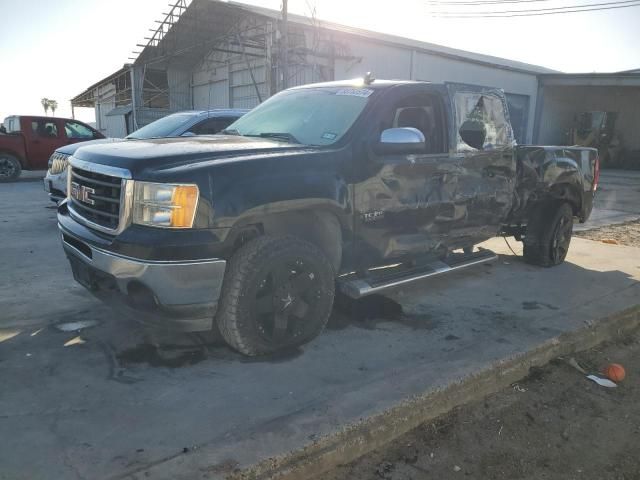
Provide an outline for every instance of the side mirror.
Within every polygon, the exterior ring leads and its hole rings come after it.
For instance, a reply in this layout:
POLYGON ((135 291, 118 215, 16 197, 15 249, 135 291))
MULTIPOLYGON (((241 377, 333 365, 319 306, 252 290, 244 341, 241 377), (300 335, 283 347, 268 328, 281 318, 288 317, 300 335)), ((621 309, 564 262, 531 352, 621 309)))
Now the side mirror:
POLYGON ((483 148, 487 133, 484 123, 476 120, 467 120, 460 126, 459 132, 461 139, 468 145, 477 150, 482 150, 483 148))
POLYGON ((186 131, 180 136, 185 137, 191 137, 196 136, 196 134, 190 131, 186 131))
POLYGON ((411 127, 404 127, 400 128, 395 128, 385 129, 381 134, 379 143, 376 146, 376 152, 384 154, 423 153, 426 149, 426 142, 424 134, 418 129, 411 127))

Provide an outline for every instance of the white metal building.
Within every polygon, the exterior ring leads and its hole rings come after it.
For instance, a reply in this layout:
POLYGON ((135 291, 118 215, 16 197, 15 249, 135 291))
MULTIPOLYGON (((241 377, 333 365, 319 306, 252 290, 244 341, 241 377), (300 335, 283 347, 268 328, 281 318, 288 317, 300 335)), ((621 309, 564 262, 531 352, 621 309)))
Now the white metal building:
POLYGON ((287 26, 288 50, 284 50, 282 12, 238 3, 213 0, 178 0, 145 45, 141 45, 133 62, 92 86, 72 100, 72 106, 95 107, 97 128, 108 136, 119 136, 173 111, 189 109, 232 108, 251 108, 284 87, 314 82, 354 78, 371 71, 376 78, 425 80, 435 82, 456 82, 503 88, 507 94, 514 129, 519 143, 533 142, 539 74, 558 73, 542 67, 331 23, 289 14, 287 26))

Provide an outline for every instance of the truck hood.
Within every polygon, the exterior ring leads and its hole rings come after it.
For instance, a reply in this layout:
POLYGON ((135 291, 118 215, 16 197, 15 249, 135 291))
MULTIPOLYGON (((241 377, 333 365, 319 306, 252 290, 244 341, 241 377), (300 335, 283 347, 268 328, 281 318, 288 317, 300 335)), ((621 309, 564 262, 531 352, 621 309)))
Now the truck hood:
POLYGON ((117 138, 106 138, 102 139, 90 140, 89 141, 74 143, 75 144, 66 145, 55 150, 56 153, 67 155, 74 155, 79 148, 93 145, 106 144, 123 141, 125 139, 117 138))
POLYGON ((127 169, 133 173, 151 169, 167 169, 204 161, 228 159, 239 157, 271 155, 279 153, 307 150, 311 147, 268 139, 230 135, 217 135, 213 136, 166 138, 143 140, 129 140, 105 144, 89 145, 78 150, 74 157, 81 160, 127 169))

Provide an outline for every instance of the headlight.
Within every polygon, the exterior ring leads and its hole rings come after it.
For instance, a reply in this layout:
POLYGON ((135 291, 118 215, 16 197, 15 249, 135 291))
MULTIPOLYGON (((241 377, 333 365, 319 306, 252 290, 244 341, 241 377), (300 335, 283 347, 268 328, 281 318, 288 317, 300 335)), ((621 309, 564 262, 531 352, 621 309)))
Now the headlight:
POLYGON ((133 223, 143 225, 170 228, 192 228, 199 197, 199 191, 197 185, 185 184, 167 184, 135 181, 134 189, 133 223))

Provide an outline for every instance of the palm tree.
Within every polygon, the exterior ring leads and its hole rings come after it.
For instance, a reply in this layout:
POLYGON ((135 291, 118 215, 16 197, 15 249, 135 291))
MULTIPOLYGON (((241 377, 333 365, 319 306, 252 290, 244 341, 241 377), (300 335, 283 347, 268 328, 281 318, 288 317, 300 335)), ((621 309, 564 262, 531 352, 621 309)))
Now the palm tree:
POLYGON ((53 117, 55 114, 55 110, 57 109, 58 105, 57 101, 52 99, 52 100, 47 101, 49 102, 49 108, 51 109, 53 117))
POLYGON ((41 100, 41 104, 45 111, 45 115, 47 115, 50 107, 50 100, 45 97, 44 96, 41 100))

